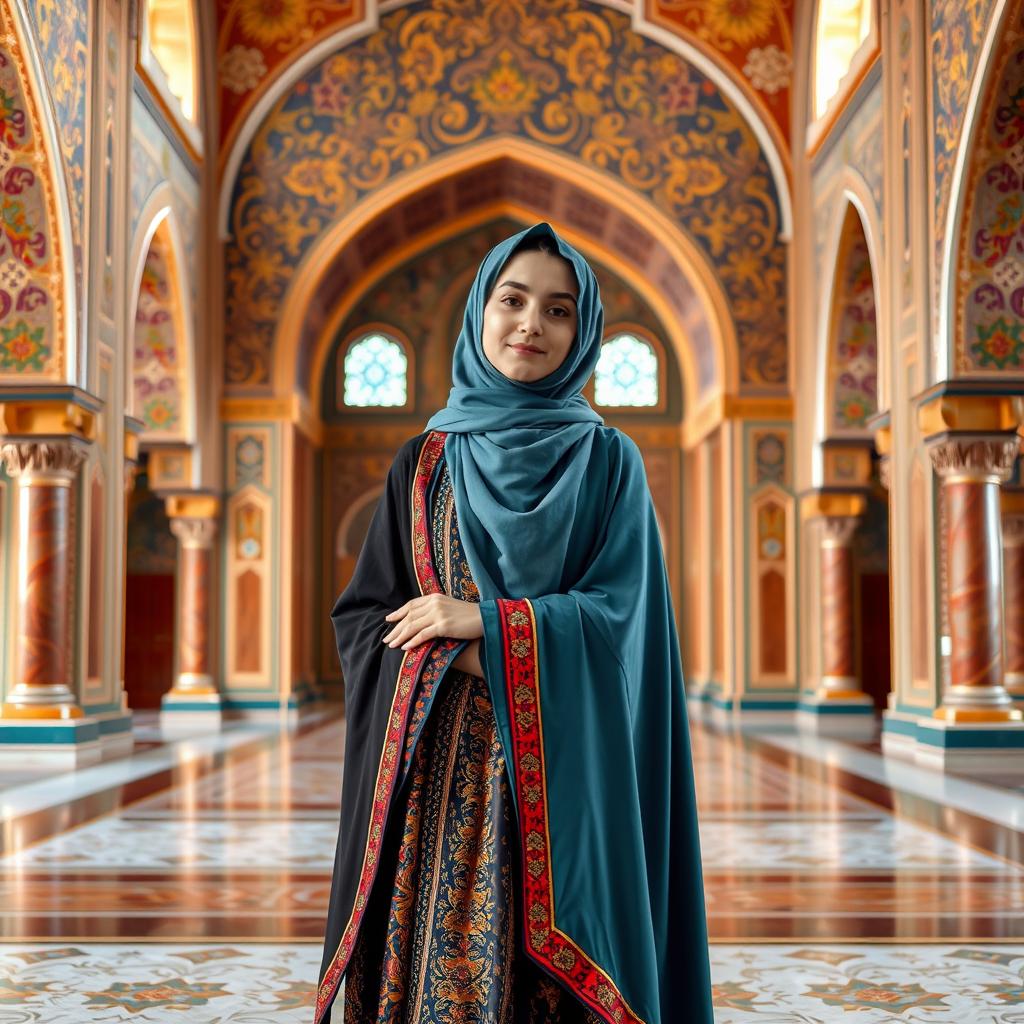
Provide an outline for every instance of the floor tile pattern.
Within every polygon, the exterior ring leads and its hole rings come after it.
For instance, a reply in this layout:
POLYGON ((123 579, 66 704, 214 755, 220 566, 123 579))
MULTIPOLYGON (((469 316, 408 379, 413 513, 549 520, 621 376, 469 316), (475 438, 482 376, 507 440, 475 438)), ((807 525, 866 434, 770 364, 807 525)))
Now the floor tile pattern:
MULTIPOLYGON (((160 742, 149 722, 138 756, 85 772, 32 779, 0 769, 0 901, 6 945, 0 947, 0 1024, 109 1021, 289 1022, 309 1021, 338 823, 345 725, 336 717, 315 720, 289 732, 263 729, 175 746, 160 742)), ((981 813, 973 816, 970 782, 958 782, 954 804, 942 803, 942 790, 918 779, 912 792, 898 788, 899 766, 867 764, 865 750, 830 748, 827 759, 808 746, 694 724, 693 741, 718 1024, 846 1021, 1024 1024, 1024 849, 1015 807, 995 813, 990 793, 978 789, 981 813)))
MULTIPOLYGON (((121 1021, 162 1022, 185 1019, 196 1024, 309 1024, 320 953, 315 945, 56 945, 0 946, 0 1024, 110 1022, 121 1021)), ((966 946, 761 945, 753 947, 718 945, 711 947, 716 1024, 825 1024, 842 1019, 862 1024, 973 1024, 1019 1024, 1024 993, 1024 947, 966 946)))

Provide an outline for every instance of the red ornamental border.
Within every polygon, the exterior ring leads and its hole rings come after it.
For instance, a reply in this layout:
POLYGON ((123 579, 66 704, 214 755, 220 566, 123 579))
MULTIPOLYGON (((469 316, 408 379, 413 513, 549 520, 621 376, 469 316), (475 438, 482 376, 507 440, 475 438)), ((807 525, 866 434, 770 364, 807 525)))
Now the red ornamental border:
MULTIPOLYGON (((402 659, 377 775, 362 868, 352 911, 338 947, 318 989, 314 1022, 320 1024, 333 1000, 350 959, 372 885, 376 875, 386 816, 390 804, 415 681, 433 643, 426 643, 407 651, 402 659)), ((427 527, 426 492, 433 471, 443 452, 446 433, 431 432, 421 450, 414 478, 411 499, 411 525, 414 566, 421 593, 434 593, 440 589, 432 559, 427 527)))
POLYGON ((627 1003, 612 980, 591 960, 581 948, 555 926, 550 851, 537 652, 536 622, 529 600, 498 599, 506 670, 506 683, 512 731, 514 767, 519 804, 524 890, 525 921, 528 952, 561 979, 581 1000, 611 1024, 644 1024, 627 1003))

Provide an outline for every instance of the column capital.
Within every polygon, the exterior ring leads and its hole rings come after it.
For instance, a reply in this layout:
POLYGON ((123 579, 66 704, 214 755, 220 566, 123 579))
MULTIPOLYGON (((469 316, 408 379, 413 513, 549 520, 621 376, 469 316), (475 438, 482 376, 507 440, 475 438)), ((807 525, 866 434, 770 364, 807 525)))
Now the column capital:
POLYGON ((208 548, 212 546, 217 530, 217 519, 210 517, 175 516, 170 518, 170 528, 172 532, 179 540, 183 547, 200 548, 208 548))
POLYGON ((861 517, 857 515, 828 515, 821 518, 823 530, 822 545, 833 547, 848 547, 858 526, 861 521, 861 517))
POLYGON ((62 483, 71 482, 88 455, 88 442, 73 435, 62 436, 7 439, 0 444, 0 453, 9 476, 28 482, 35 480, 62 483))
POLYGON ((935 471, 945 480, 966 480, 982 483, 1002 483, 1010 478, 1019 449, 1019 436, 1015 433, 945 433, 926 441, 935 471))

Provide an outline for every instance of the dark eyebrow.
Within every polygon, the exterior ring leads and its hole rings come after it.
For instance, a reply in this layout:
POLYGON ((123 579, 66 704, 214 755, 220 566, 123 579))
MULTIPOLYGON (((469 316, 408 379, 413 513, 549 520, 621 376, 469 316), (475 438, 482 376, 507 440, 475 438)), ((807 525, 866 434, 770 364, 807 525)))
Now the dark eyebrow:
MULTIPOLYGON (((516 288, 529 294, 531 289, 521 283, 509 280, 500 283, 499 287, 508 286, 516 288)), ((562 298, 571 300, 575 305, 577 301, 575 297, 569 293, 561 292, 551 292, 548 297, 557 298, 562 298)))

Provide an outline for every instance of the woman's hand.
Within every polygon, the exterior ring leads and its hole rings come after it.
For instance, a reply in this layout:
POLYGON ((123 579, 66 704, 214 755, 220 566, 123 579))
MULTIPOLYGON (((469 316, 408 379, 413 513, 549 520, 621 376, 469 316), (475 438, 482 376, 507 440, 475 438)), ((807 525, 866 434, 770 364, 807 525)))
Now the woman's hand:
POLYGON ((386 621, 395 623, 394 628, 382 638, 392 648, 400 644, 404 651, 428 640, 438 637, 472 640, 483 636, 483 625, 478 603, 461 601, 442 594, 431 594, 416 598, 385 616, 386 621))

